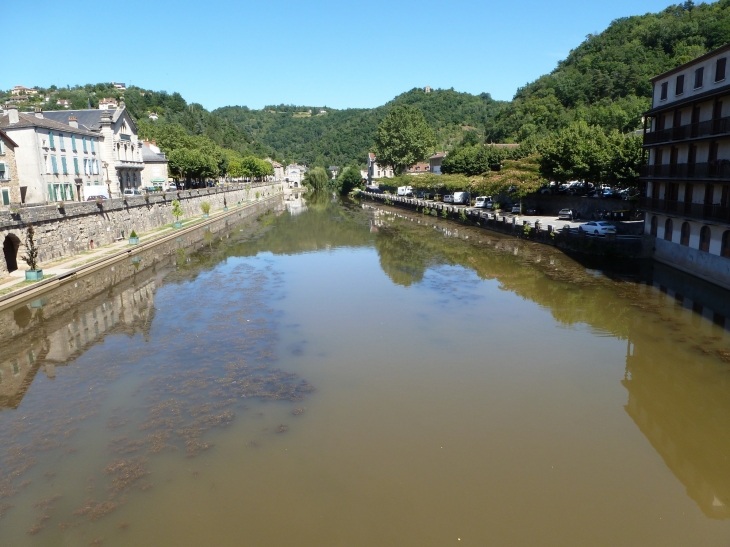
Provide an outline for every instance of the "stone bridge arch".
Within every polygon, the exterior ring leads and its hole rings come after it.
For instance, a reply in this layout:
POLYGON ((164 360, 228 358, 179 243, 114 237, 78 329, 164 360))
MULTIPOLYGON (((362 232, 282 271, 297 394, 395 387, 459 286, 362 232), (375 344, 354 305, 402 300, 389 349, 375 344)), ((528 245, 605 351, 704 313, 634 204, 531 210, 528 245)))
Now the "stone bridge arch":
POLYGON ((6 274, 14 271, 19 268, 20 257, 19 252, 22 246, 22 242, 16 234, 12 233, 6 233, 3 239, 3 255, 4 260, 2 264, 0 264, 0 273, 6 274))

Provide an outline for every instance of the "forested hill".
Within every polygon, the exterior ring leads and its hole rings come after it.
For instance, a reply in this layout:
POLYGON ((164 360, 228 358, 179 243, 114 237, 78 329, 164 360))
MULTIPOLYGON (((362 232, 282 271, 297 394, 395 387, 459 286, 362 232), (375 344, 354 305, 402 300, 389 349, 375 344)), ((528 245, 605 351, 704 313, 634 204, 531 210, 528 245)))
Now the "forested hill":
POLYGON ((601 34, 590 35, 552 72, 518 90, 513 101, 509 103, 490 121, 486 136, 497 141, 511 140, 519 141, 533 134, 548 133, 565 126, 573 120, 583 120, 606 129, 630 130, 638 127, 642 112, 650 108, 652 88, 650 78, 693 59, 730 41, 730 0, 721 0, 714 3, 696 5, 690 1, 669 7, 659 13, 617 19, 601 34))
POLYGON ((492 99, 489 94, 475 95, 448 90, 433 90, 429 93, 417 88, 397 97, 385 105, 372 109, 356 109, 336 110, 325 107, 293 106, 288 105, 268 106, 261 110, 252 110, 245 107, 233 106, 216 109, 213 113, 232 123, 241 131, 251 136, 254 140, 272 148, 287 160, 300 161, 310 165, 348 165, 354 162, 362 164, 371 148, 377 126, 391 107, 401 104, 408 104, 418 107, 424 114, 430 125, 436 130, 440 149, 448 149, 456 142, 460 142, 465 131, 475 130, 481 136, 489 119, 493 117, 503 104, 492 99))

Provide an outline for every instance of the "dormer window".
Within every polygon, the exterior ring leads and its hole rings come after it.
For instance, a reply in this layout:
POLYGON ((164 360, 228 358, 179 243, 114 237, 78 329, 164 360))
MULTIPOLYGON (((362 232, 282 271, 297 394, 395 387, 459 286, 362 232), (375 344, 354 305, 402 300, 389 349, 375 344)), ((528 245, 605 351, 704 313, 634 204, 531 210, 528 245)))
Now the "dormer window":
POLYGON ((725 79, 726 62, 727 58, 718 59, 716 66, 715 82, 719 82, 725 79))
POLYGON ((703 84, 704 74, 704 67, 701 67, 695 70, 695 76, 694 89, 702 88, 703 84))
POLYGON ((661 84, 661 91, 660 100, 663 101, 667 99, 668 89, 668 82, 665 82, 661 84))

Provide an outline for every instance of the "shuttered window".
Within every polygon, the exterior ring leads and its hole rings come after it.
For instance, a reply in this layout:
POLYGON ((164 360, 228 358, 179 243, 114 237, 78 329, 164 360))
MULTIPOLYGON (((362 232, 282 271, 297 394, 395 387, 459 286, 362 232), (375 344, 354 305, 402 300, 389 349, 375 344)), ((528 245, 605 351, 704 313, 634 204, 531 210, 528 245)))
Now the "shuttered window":
POLYGON ((87 150, 87 142, 86 137, 82 137, 82 140, 83 150, 86 154, 87 150))
POLYGON ((684 82, 684 75, 680 75, 676 77, 675 95, 679 96, 683 94, 684 82))
POLYGON ((94 153, 95 153, 95 143, 93 139, 90 139, 91 147, 91 152, 94 153))
POLYGON ((74 173, 75 175, 79 175, 80 174, 79 169, 79 165, 77 156, 73 158, 74 168, 74 173))
POLYGON ((9 179, 9 174, 5 163, 0 163, 0 180, 5 180, 9 179))
POLYGON ((49 132, 49 147, 53 149, 54 147, 55 149, 55 144, 53 132, 49 132))
POLYGON ((72 147, 72 151, 75 152, 77 151, 76 140, 75 134, 71 136, 72 147))
POLYGON ((668 89, 668 82, 665 82, 661 84, 661 91, 660 100, 662 100, 662 101, 667 99, 668 89))
POLYGON ((2 201, 3 205, 9 205, 10 203, 10 198, 9 189, 5 188, 6 189, 2 189, 2 201))
POLYGON ((725 79, 726 62, 726 58, 718 59, 716 66, 715 82, 721 81, 725 79))
POLYGON ((64 156, 61 157, 62 169, 62 173, 65 175, 69 174, 68 173, 67 158, 64 156))
POLYGON ((59 134, 59 142, 60 150, 65 151, 65 143, 63 134, 59 134))
POLYGON ((51 156, 52 168, 52 173, 54 174, 58 174, 58 170, 57 159, 55 156, 51 156))
POLYGON ((694 87, 695 89, 699 88, 703 86, 704 72, 704 67, 701 67, 695 70, 695 78, 694 87))

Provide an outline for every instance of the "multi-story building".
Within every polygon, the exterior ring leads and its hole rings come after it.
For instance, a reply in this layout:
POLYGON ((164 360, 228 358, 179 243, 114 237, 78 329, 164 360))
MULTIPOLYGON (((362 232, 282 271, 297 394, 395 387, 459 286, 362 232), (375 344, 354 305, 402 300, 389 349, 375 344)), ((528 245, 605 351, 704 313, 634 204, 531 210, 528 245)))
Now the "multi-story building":
POLYGON ((17 145, 4 131, 0 130, 0 205, 6 207, 13 203, 20 203, 20 187, 16 164, 15 156, 17 145))
POLYGON ((142 172, 145 165, 142 158, 142 144, 137 135, 137 126, 122 102, 116 110, 96 109, 73 110, 46 112, 44 117, 63 123, 68 123, 69 116, 75 117, 79 127, 98 136, 101 142, 101 155, 104 183, 109 187, 110 197, 119 197, 125 188, 133 188, 142 186, 142 172))
POLYGON ((655 258, 659 261, 730 288, 730 166, 730 82, 727 78, 727 61, 730 56, 730 43, 652 79, 653 89, 652 109, 645 113, 644 146, 646 163, 641 172, 642 193, 641 206, 646 212, 645 233, 654 239, 655 258))
POLYGON ((382 166, 377 163, 375 154, 371 152, 368 155, 367 163, 368 177, 368 183, 371 184, 373 179, 380 178, 393 178, 394 176, 393 168, 386 166, 382 166))
POLYGON ((17 168, 19 203, 45 203, 51 201, 61 201, 83 199, 82 186, 102 185, 100 149, 101 138, 99 134, 79 127, 73 115, 67 111, 57 112, 66 117, 67 124, 48 119, 39 108, 35 113, 19 113, 16 105, 9 105, 6 110, 0 111, 0 127, 17 145, 15 151, 15 161, 17 168))
POLYGON ((438 174, 438 175, 442 174, 441 168, 443 160, 448 154, 448 152, 435 152, 429 159, 429 165, 430 171, 434 174, 438 174))
POLYGON ((415 175, 423 173, 427 173, 430 172, 430 163, 423 162, 419 162, 412 165, 407 168, 406 172, 411 175, 415 175))
POLYGON ((22 96, 35 95, 39 92, 34 88, 27 88, 23 86, 15 86, 11 91, 11 95, 16 96, 22 96))
POLYGON ((142 141, 142 158, 144 163, 144 167, 141 178, 143 186, 151 187, 158 187, 163 185, 167 182, 168 176, 168 161, 165 154, 161 152, 155 141, 142 141))

